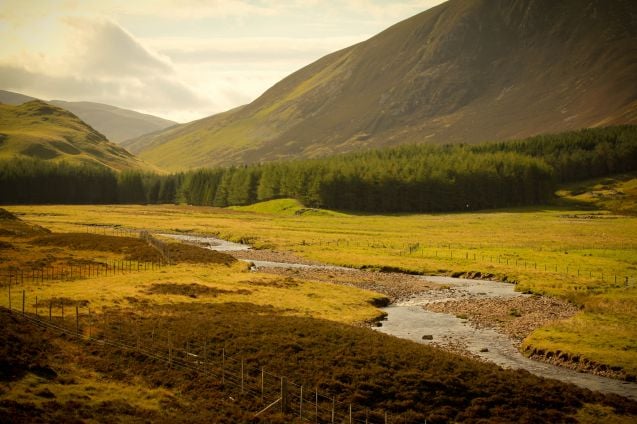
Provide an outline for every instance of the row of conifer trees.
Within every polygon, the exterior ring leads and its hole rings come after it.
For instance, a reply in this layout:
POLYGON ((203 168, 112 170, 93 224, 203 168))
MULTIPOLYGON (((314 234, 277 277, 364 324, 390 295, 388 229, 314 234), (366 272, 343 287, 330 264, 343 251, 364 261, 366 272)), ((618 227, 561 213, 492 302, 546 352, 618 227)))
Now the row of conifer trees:
POLYGON ((108 169, 46 162, 28 159, 0 163, 0 197, 3 203, 160 203, 183 202, 190 204, 216 206, 243 205, 276 198, 293 197, 310 207, 377 212, 426 212, 468 210, 539 204, 551 198, 557 184, 637 170, 637 126, 617 126, 535 137, 521 140, 473 145, 415 145, 367 151, 316 159, 197 170, 171 175, 159 175, 130 171, 116 173, 108 169))

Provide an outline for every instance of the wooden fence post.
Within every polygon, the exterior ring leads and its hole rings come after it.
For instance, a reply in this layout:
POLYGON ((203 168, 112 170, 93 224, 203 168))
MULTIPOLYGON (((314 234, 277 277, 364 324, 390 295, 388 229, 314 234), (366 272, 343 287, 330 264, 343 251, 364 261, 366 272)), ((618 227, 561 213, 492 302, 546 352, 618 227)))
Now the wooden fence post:
POLYGON ((260 383, 261 389, 261 402, 265 401, 264 400, 264 369, 262 366, 261 371, 261 385, 260 383))
POLYGON ((336 398, 332 397, 332 401, 331 416, 331 423, 334 424, 335 422, 335 399, 336 398))
POLYGON ((9 312, 13 311, 12 310, 11 299, 11 282, 9 279, 8 290, 8 298, 9 312))
POLYGON ((244 360, 245 359, 241 358, 241 387, 241 394, 245 393, 244 392, 244 360))
POLYGON ((25 312, 25 290, 23 290, 22 293, 22 313, 24 316, 25 312))
POLYGON ((299 411, 299 417, 302 421, 303 417, 303 386, 301 386, 300 388, 300 392, 299 411))
POLYGON ((319 412, 318 401, 319 397, 318 392, 318 387, 316 387, 315 392, 315 422, 318 423, 319 419, 319 412))
POLYGON ((204 337, 203 352, 203 369, 204 375, 206 372, 207 352, 207 341, 204 337))
POLYGON ((285 377, 281 377, 281 411, 282 413, 286 413, 288 408, 288 385, 287 378, 285 377))
POLYGON ((79 307, 76 303, 76 332, 78 337, 80 337, 79 322, 79 307))
POLYGON ((172 364, 172 344, 170 334, 170 332, 168 332, 168 352, 169 366, 173 365, 172 364))

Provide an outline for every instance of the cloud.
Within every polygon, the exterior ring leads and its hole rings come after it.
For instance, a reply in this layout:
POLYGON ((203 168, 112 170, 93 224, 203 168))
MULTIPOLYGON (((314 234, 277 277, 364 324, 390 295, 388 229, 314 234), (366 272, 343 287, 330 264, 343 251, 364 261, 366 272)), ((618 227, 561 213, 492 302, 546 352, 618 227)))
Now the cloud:
POLYGON ((64 17, 61 21, 66 31, 66 48, 58 55, 36 52, 21 53, 0 59, 0 81, 5 89, 14 90, 45 99, 82 100, 95 101, 157 114, 184 119, 202 115, 202 110, 211 110, 215 104, 181 81, 169 59, 151 51, 132 35, 115 23, 109 20, 64 17), (179 110, 180 114, 174 114, 174 110, 179 110))
POLYGON ((69 59, 78 66, 80 71, 96 76, 137 76, 155 72, 172 73, 172 67, 168 60, 157 55, 146 48, 129 33, 120 26, 111 21, 103 19, 90 19, 74 17, 68 17, 61 19, 71 32, 68 38, 73 41, 69 59))
POLYGON ((129 0, 0 0, 0 64, 0 88, 17 91, 45 99, 80 100, 102 102, 182 121, 198 118, 232 108, 252 100, 285 76, 331 52, 347 47, 371 36, 398 21, 442 2, 437 0, 129 0))
POLYGON ((148 44, 152 46, 163 55, 169 58, 172 63, 248 63, 253 64, 282 62, 286 63, 300 61, 306 64, 334 51, 351 45, 359 41, 359 37, 334 37, 312 38, 276 37, 250 37, 202 39, 179 37, 159 38, 145 40, 148 44))

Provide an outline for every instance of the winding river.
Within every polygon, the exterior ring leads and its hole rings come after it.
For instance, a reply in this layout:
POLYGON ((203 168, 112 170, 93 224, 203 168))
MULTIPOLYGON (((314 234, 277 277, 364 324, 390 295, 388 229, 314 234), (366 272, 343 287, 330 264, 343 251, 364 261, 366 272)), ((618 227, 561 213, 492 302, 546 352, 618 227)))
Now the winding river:
MULTIPOLYGON (((422 276, 426 281, 447 286, 445 290, 434 290, 400 301, 382 309, 388 316, 376 330, 390 335, 424 344, 458 344, 476 356, 505 368, 524 369, 538 376, 560 380, 593 390, 621 395, 637 401, 637 383, 624 381, 583 373, 549 364, 528 359, 519 352, 508 337, 491 329, 479 329, 472 326, 465 320, 450 314, 427 311, 422 307, 426 304, 454 299, 470 299, 503 297, 526 296, 515 291, 512 284, 480 280, 474 280, 437 276, 422 276)), ((191 243, 196 243, 213 250, 228 252, 244 250, 249 250, 250 246, 206 236, 167 234, 160 235, 191 243)), ((308 265, 304 264, 249 260, 244 260, 253 264, 255 269, 272 268, 304 268, 350 270, 348 268, 326 265, 308 265)))

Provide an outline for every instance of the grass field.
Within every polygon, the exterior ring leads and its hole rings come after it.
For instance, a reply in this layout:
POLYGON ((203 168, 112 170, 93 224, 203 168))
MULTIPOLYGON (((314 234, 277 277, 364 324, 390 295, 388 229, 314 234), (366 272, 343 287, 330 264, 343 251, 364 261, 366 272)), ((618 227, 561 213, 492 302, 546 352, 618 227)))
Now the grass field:
MULTIPOLYGON (((557 350, 602 364, 623 369, 631 377, 637 374, 637 328, 633 324, 637 316, 637 217, 631 214, 592 209, 590 203, 573 205, 573 199, 564 197, 561 205, 525 209, 430 215, 362 215, 339 213, 303 213, 304 208, 292 201, 284 200, 243 208, 225 209, 170 205, 150 206, 16 206, 7 208, 29 221, 48 227, 55 231, 84 231, 87 225, 102 225, 170 231, 215 234, 227 239, 249 243, 256 247, 290 251, 304 257, 344 266, 398 269, 412 272, 442 274, 458 274, 478 272, 517 282, 517 289, 567 298, 583 309, 571 322, 560 323, 533 333, 523 345, 530 350, 553 352, 557 350)), ((617 178, 614 183, 630 188, 634 182, 628 178, 617 178)), ((625 205, 632 198, 629 192, 623 199, 625 205)))
MULTIPOLYGON (((379 295, 355 288, 250 272, 247 266, 224 254, 205 255, 185 249, 175 256, 175 265, 132 273, 59 281, 30 282, 13 287, 13 308, 19 307, 24 289, 27 312, 35 312, 37 295, 40 316, 48 319, 47 305, 51 303, 54 322, 59 322, 65 304, 67 326, 73 326, 74 306, 80 304, 80 320, 96 334, 154 337, 172 333, 176 346, 200 345, 204 337, 211 352, 223 350, 241 356, 253 367, 262 367, 346 402, 357 404, 360 419, 364 408, 389 411, 393 422, 433 422, 498 420, 595 422, 597 418, 629 423, 637 413, 637 404, 616 397, 604 396, 521 372, 503 370, 425 346, 379 334, 370 329, 350 325, 377 318, 379 295)), ((15 422, 89 420, 96 418, 113 421, 184 420, 190 422, 247 422, 262 406, 247 398, 226 395, 228 387, 118 348, 83 344, 22 323, 3 312, 0 322, 5 330, 0 335, 0 412, 15 422)), ((263 225, 274 219, 280 231, 289 231, 278 215, 226 210, 180 207, 113 207, 45 206, 24 208, 14 207, 28 223, 2 218, 0 224, 0 268, 75 262, 150 258, 151 254, 138 239, 83 232, 77 223, 104 223, 134 227, 212 232, 214 220, 225 221, 228 231, 242 224, 263 225), (149 220, 148 213, 156 213, 157 219, 149 220)), ((300 223, 309 218, 327 227, 334 215, 284 215, 300 223)), ((316 246, 289 244, 289 248, 311 257, 316 246)), ((233 237, 271 243, 275 241, 239 231, 233 237)), ((289 418, 270 413, 262 422, 289 422, 289 418)), ((348 251, 344 242, 329 247, 348 251)), ((408 266, 413 257, 397 255, 408 266)), ((386 248, 389 267, 393 250, 386 248)), ((388 217, 385 223, 409 217, 388 217)), ((6 296, 0 296, 0 302, 6 305, 6 296)))

